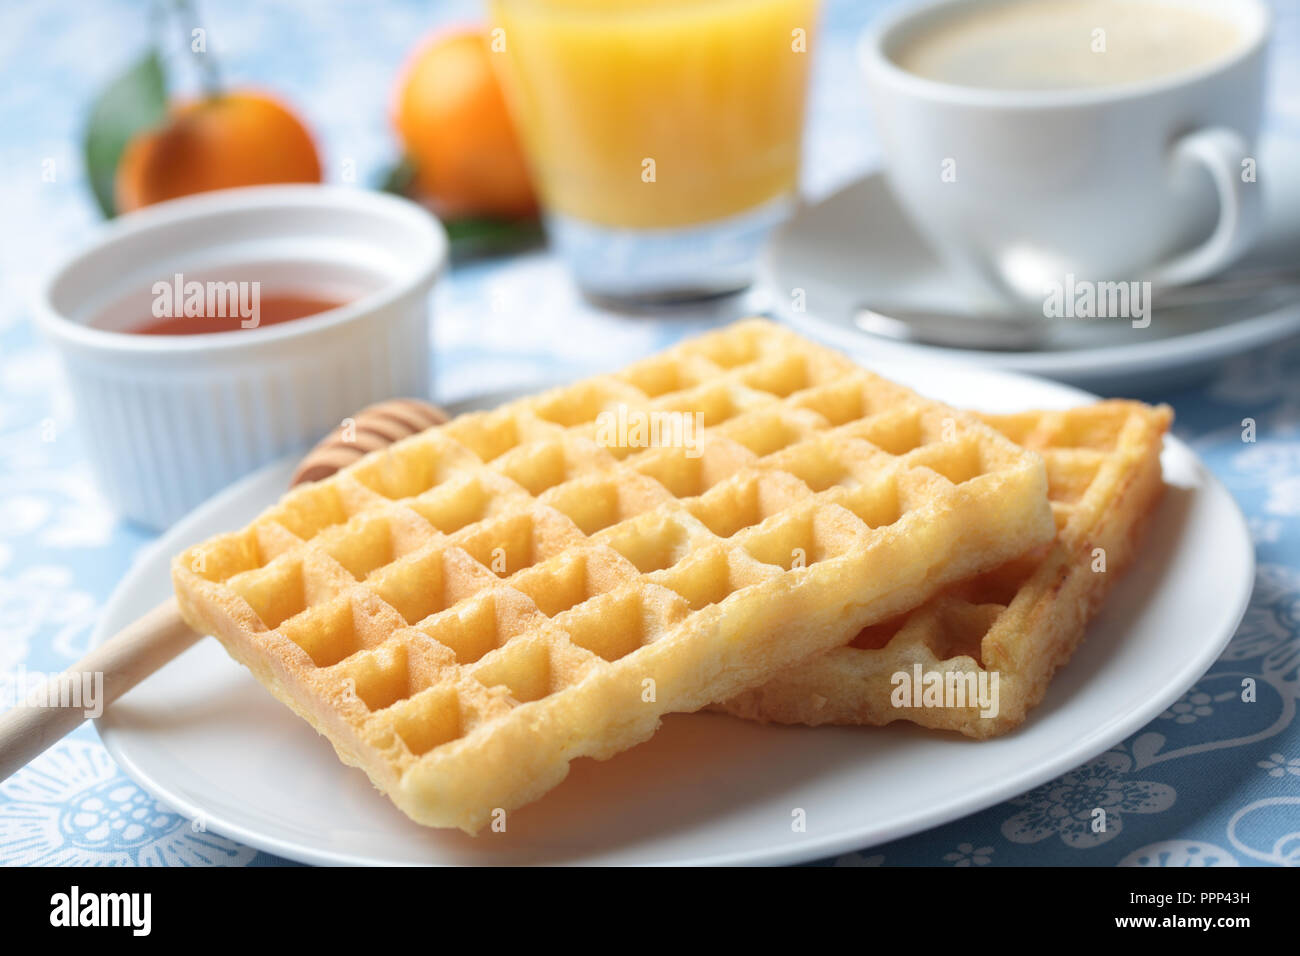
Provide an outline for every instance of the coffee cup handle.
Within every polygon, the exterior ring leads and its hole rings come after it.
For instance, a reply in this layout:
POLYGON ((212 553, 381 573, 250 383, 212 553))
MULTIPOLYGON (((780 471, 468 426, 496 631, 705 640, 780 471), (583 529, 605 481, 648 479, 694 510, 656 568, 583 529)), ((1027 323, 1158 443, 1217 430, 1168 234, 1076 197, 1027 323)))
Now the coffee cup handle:
POLYGON ((1156 267, 1150 277, 1154 284, 1163 286, 1180 285, 1205 279, 1232 262, 1247 248, 1257 235, 1261 217, 1261 205, 1257 183, 1242 178, 1243 162, 1251 151, 1246 140, 1234 130, 1223 127, 1206 127, 1179 138, 1171 153, 1175 160, 1199 163, 1210 173, 1216 189, 1219 205, 1218 222, 1209 237, 1200 245, 1156 267))

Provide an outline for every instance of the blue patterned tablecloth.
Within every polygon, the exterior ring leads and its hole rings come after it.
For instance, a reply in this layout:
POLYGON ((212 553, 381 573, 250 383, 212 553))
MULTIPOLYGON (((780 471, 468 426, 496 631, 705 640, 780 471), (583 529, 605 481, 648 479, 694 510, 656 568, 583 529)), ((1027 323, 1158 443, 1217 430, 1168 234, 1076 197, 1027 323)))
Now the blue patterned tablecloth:
MULTIPOLYGON (((1300 691, 1300 341, 1226 363, 1212 381, 1188 390, 1140 396, 1170 402, 1178 412, 1177 430, 1230 488, 1249 517, 1260 563, 1255 593, 1244 624, 1219 662, 1167 712, 1109 753, 1017 799, 920 835, 837 858, 836 865, 923 864, 974 866, 1007 864, 1282 865, 1300 863, 1300 727, 1293 722, 1300 691), (1107 806, 1111 825, 1100 835, 1088 828, 1092 807, 1107 806), (1241 676, 1257 678, 1258 702, 1239 702, 1241 676), (1241 421, 1258 422, 1257 442, 1243 444, 1241 421)), ((25 673, 61 670, 83 653, 101 608, 150 535, 118 521, 98 496, 87 466, 78 421, 54 354, 34 333, 26 304, 35 280, 97 225, 79 158, 80 127, 89 98, 144 44, 148 4, 126 1, 41 0, 0 9, 0 294, 0 683, 6 691, 25 673)), ((415 39, 436 24, 477 18, 477 5, 456 0, 209 2, 205 11, 209 42, 232 82, 277 89, 305 112, 322 143, 331 180, 351 163, 365 183, 395 152, 385 117, 392 75, 415 39)), ((438 399, 449 401, 475 392, 595 373, 667 345, 698 325, 618 318, 578 302, 560 266, 544 252, 456 268, 438 290, 434 348, 438 399)), ((284 861, 193 828, 121 774, 87 725, 0 786, 0 863, 267 865, 284 861)), ((874 164, 876 147, 852 60, 853 38, 885 3, 828 0, 817 48, 804 189, 822 196, 874 164)), ((1277 0, 1278 24, 1268 122, 1271 132, 1300 138, 1300 3, 1277 0)))

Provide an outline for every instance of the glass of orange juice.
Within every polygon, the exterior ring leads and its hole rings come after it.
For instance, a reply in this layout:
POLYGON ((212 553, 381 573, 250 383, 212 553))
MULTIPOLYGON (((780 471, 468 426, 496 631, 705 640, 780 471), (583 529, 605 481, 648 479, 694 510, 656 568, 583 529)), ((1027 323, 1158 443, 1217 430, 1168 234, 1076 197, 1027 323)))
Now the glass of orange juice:
POLYGON ((768 230, 788 212, 796 197, 808 70, 818 0, 488 0, 494 23, 490 44, 544 204, 549 234, 585 293, 598 299, 645 303, 695 299, 734 292, 751 283, 755 259, 768 230))

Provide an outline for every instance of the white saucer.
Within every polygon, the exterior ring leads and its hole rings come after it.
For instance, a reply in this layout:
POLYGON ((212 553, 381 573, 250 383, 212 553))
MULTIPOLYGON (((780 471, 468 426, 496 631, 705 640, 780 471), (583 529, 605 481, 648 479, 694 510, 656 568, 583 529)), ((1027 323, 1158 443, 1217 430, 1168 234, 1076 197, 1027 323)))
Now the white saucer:
MULTIPOLYGON (((774 312, 789 323, 862 359, 941 358, 1038 375, 1113 392, 1196 379, 1229 357, 1300 334, 1300 299, 1281 305, 1264 300, 1231 307, 1215 306, 1177 323, 1161 323, 1157 312, 1149 328, 1140 331, 1123 322, 1085 321, 1060 326, 1046 349, 1021 352, 961 350, 894 341, 865 333, 854 325, 855 311, 863 304, 948 308, 961 313, 977 295, 941 263, 911 225, 889 191, 881 173, 872 173, 815 204, 803 206, 774 236, 765 251, 760 280, 774 312)), ((1300 142, 1273 138, 1262 143, 1259 165, 1260 188, 1265 190, 1265 226, 1259 244, 1233 271, 1295 266, 1300 258, 1300 181, 1284 172, 1300 168, 1300 142)))
MULTIPOLYGON (((358 864, 423 863, 727 864, 797 862, 855 850, 951 821, 1021 793, 1090 759, 1145 725, 1179 697, 1218 657, 1243 615, 1253 582, 1253 549, 1241 514, 1232 498, 1182 442, 1169 438, 1162 458, 1170 488, 1151 528, 1147 549, 1094 624, 1090 637, 1023 728, 1006 737, 980 743, 898 724, 884 729, 768 727, 712 714, 672 716, 652 740, 605 763, 579 760, 566 781, 538 802, 510 815, 509 833, 478 836, 422 828, 406 819, 357 771, 338 762, 330 745, 272 697, 208 638, 141 684, 97 721, 99 733, 118 766, 162 801, 221 835, 303 862, 358 864), (806 815, 806 832, 791 828, 796 809, 806 815)), ((200 507, 163 536, 126 577, 110 601, 94 639, 99 642, 168 596, 170 555, 212 534, 241 526, 282 494, 294 466, 287 460, 257 473, 200 507)), ((1066 386, 968 367, 942 370, 903 364, 890 367, 895 378, 952 403, 990 410, 1072 406, 1093 397, 1066 386)))

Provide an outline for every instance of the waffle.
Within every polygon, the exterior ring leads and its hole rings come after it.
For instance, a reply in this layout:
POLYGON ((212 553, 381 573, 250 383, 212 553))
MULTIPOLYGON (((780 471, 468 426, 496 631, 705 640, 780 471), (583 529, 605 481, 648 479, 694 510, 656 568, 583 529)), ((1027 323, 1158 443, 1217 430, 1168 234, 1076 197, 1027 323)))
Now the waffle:
POLYGON ((900 719, 981 739, 1002 734, 1020 724, 1030 709, 1040 702, 1055 671, 1069 659, 1110 587, 1132 561, 1146 520, 1163 491, 1159 454, 1172 414, 1166 406, 1154 408, 1135 402, 1109 401, 1069 411, 980 416, 1008 437, 1043 456, 1048 467, 1050 501, 1059 530, 1055 541, 994 571, 955 585, 921 608, 864 630, 850 643, 787 670, 762 687, 737 696, 716 708, 742 717, 779 723, 881 725, 900 719), (918 666, 922 675, 939 674, 955 688, 961 680, 969 703, 981 672, 998 675, 996 715, 976 705, 931 707, 914 693, 918 666), (1098 547, 1104 552, 1105 571, 1098 562, 1098 547))
POLYGON ((607 758, 650 737, 666 712, 693 711, 758 685, 800 659, 841 644, 863 627, 917 606, 945 584, 991 568, 1052 537, 1043 461, 972 418, 930 402, 768 322, 748 319, 622 370, 452 421, 373 453, 325 480, 299 486, 241 531, 217 537, 179 555, 172 565, 176 594, 188 623, 215 636, 279 698, 329 739, 344 762, 362 767, 398 807, 419 823, 475 831, 556 786, 576 757, 607 758), (611 443, 610 420, 686 412, 701 426, 691 440, 652 442, 632 428, 611 443))

